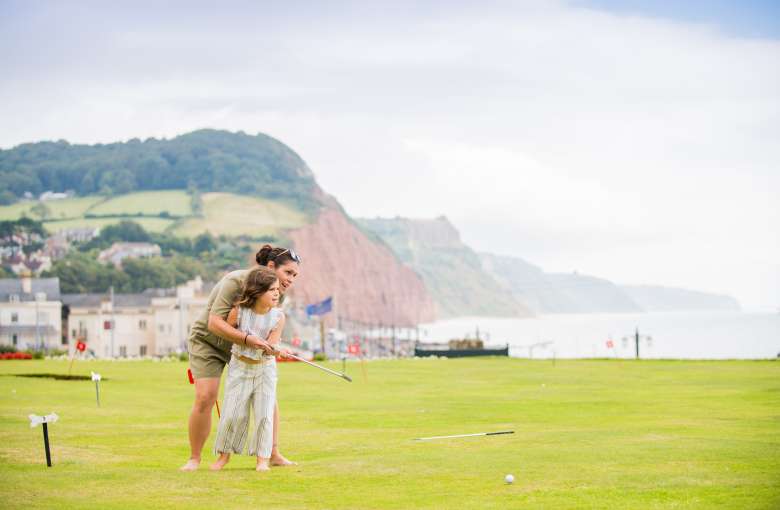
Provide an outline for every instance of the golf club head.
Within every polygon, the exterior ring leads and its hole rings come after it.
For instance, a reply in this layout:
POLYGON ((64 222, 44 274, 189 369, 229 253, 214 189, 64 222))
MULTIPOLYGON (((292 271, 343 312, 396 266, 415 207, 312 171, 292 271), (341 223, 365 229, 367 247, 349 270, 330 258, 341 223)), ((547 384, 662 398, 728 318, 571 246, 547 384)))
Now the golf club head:
POLYGON ((341 374, 341 377, 347 381, 350 382, 352 382, 352 379, 350 377, 345 374, 341 374))

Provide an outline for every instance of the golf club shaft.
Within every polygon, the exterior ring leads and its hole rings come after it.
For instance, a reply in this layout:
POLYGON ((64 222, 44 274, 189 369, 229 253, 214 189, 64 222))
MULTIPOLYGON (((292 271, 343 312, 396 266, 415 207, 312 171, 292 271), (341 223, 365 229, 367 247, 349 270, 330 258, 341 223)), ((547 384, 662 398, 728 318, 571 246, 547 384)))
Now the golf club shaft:
POLYGON ((289 356, 297 360, 320 369, 334 375, 349 381, 352 381, 344 374, 342 374, 317 364, 304 359, 298 356, 293 354, 289 354, 289 356))
POLYGON ((515 431, 499 431, 497 432, 487 432, 468 434, 464 434, 444 436, 436 436, 420 438, 415 438, 419 441, 440 439, 455 438, 468 437, 483 436, 496 435, 509 434, 513 434, 515 431))

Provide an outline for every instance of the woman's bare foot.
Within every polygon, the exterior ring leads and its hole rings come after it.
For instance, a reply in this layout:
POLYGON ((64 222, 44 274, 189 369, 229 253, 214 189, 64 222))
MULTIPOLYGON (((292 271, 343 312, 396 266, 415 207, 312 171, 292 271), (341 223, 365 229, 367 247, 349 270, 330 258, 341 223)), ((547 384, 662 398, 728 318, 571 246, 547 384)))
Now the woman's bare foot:
POLYGON ((221 453, 217 460, 210 466, 210 470, 215 471, 221 470, 230 460, 230 453, 221 453))
POLYGON ((258 457, 257 460, 256 471, 268 471, 270 470, 269 463, 269 459, 266 459, 258 457))
POLYGON ((297 465, 297 463, 289 460, 279 453, 271 455, 270 462, 270 466, 288 466, 297 465))
POLYGON ((187 472, 198 470, 200 462, 200 459, 196 459, 190 458, 185 465, 180 468, 180 471, 187 472))

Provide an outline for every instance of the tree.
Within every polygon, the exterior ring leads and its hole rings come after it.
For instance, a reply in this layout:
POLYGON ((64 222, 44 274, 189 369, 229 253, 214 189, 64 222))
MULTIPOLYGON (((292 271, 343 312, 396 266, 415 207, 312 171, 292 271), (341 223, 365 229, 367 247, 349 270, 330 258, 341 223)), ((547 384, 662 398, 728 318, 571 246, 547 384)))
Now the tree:
POLYGON ((43 202, 39 200, 29 211, 34 214, 43 220, 49 218, 52 213, 51 209, 43 202))
POLYGON ((214 238, 210 233, 206 232, 197 236, 194 241, 193 246, 193 251, 197 254, 206 252, 207 253, 215 250, 217 246, 216 242, 214 238))

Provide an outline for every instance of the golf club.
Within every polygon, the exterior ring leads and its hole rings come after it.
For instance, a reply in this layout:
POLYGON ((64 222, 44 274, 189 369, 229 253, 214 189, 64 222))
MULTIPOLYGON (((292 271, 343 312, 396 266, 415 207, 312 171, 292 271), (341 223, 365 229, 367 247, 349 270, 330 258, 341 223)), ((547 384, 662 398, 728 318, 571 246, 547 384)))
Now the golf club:
POLYGON ((353 382, 351 378, 345 374, 337 372, 317 364, 304 359, 298 356, 293 354, 289 354, 289 356, 297 360, 320 369, 334 375, 339 377, 349 382, 353 382))

